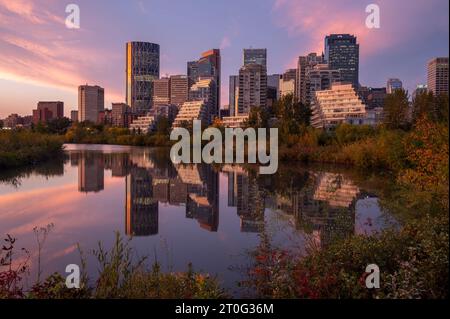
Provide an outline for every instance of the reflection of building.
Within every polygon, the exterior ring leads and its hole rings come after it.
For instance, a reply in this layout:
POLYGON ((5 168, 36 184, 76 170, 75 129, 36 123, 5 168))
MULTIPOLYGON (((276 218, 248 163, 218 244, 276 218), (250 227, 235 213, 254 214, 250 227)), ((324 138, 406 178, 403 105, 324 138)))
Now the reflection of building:
POLYGON ((297 220, 302 227, 308 228, 312 231, 313 237, 321 247, 325 247, 335 240, 354 234, 355 228, 355 210, 357 198, 360 192, 359 188, 339 174, 327 173, 322 173, 315 177, 315 180, 299 192, 295 193, 292 201, 298 205, 298 209, 296 213, 297 220))
POLYGON ((148 171, 143 168, 133 167, 130 169, 130 173, 126 178, 126 199, 125 208, 126 216, 125 221, 126 227, 125 231, 128 236, 148 236, 158 234, 158 202, 153 197, 152 177, 148 171))
POLYGON ((259 188, 256 178, 250 177, 246 174, 238 173, 234 176, 235 182, 232 187, 236 186, 237 189, 231 192, 236 192, 236 199, 237 213, 241 220, 241 232, 260 232, 264 226, 264 197, 262 192, 259 188))
POLYGON ((217 231, 219 224, 219 199, 218 195, 219 189, 219 182, 218 173, 214 171, 213 167, 208 165, 185 166, 182 171, 178 170, 179 173, 182 180, 188 183, 188 190, 189 194, 186 209, 186 216, 197 220, 202 228, 211 231, 217 231))
POLYGON ((98 192, 104 190, 104 160, 103 153, 91 152, 82 152, 80 157, 78 161, 78 190, 81 192, 98 192))

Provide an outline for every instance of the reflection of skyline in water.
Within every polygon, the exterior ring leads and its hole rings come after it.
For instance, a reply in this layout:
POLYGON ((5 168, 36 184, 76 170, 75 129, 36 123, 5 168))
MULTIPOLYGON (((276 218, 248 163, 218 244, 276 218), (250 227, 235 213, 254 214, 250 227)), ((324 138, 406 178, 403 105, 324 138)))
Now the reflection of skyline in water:
MULTIPOLYGON (((46 162, 32 169, 0 172, 0 234, 10 234, 18 238, 20 246, 35 252, 35 240, 32 229, 54 223, 55 227, 44 249, 42 264, 48 275, 55 271, 64 272, 65 265, 79 262, 78 244, 86 251, 96 247, 99 241, 112 248, 115 230, 125 236, 134 237, 132 244, 138 254, 162 262, 162 268, 183 272, 190 261, 198 269, 219 276, 230 288, 242 277, 231 270, 230 266, 247 263, 245 253, 260 244, 259 231, 267 232, 277 246, 303 248, 310 240, 322 248, 337 238, 363 233, 368 229, 360 226, 365 218, 375 218, 377 230, 382 228, 383 218, 376 197, 367 198, 361 188, 376 189, 348 171, 327 171, 282 164, 275 176, 257 175, 254 169, 235 165, 216 166, 206 165, 173 165, 165 151, 146 148, 85 145, 69 145, 64 159, 46 162)), ((89 274, 96 276, 95 258, 89 261, 89 274)))
POLYGON ((150 236, 158 234, 159 204, 184 207, 186 218, 196 220, 202 229, 217 233, 219 226, 219 170, 227 176, 227 207, 234 207, 240 220, 240 232, 257 233, 264 230, 266 209, 271 209, 293 217, 297 230, 308 229, 318 246, 326 246, 335 239, 355 234, 356 203, 362 196, 360 189, 350 180, 338 173, 304 171, 298 178, 298 182, 291 178, 291 184, 278 181, 276 176, 258 176, 240 166, 225 165, 219 169, 207 164, 173 165, 169 158, 150 151, 136 151, 129 153, 108 153, 88 151, 73 151, 69 153, 71 165, 78 165, 78 188, 80 192, 101 192, 104 188, 104 170, 112 170, 112 177, 125 177, 125 233, 130 236, 150 236))

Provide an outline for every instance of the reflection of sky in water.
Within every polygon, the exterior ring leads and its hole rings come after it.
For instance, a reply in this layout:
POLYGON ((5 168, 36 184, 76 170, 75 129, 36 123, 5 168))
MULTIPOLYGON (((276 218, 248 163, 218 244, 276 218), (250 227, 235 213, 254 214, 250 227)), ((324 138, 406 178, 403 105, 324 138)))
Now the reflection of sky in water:
MULTIPOLYGON (((360 189, 341 174, 305 171, 298 176, 287 176, 292 180, 258 179, 241 168, 228 166, 219 173, 210 166, 192 167, 174 167, 167 159, 142 148, 102 147, 92 146, 97 152, 75 151, 84 148, 69 146, 72 150, 59 175, 48 177, 36 174, 22 178, 18 188, 5 183, 0 183, 0 235, 10 234, 17 238, 17 248, 26 247, 35 256, 36 241, 32 229, 51 223, 55 225, 45 245, 42 266, 45 275, 57 271, 63 274, 66 264, 81 262, 76 244, 80 244, 85 253, 89 253, 101 241, 107 249, 114 242, 114 231, 118 230, 124 235, 133 233, 139 235, 133 238, 132 245, 140 256, 148 255, 152 261, 156 258, 166 270, 186 270, 188 263, 192 262, 196 270, 217 274, 226 287, 232 288, 240 276, 239 272, 230 270, 230 266, 246 264, 245 252, 257 246, 259 238, 257 233, 261 226, 272 235, 274 241, 284 246, 303 248, 305 233, 312 236, 323 247, 337 237, 355 233, 368 233, 382 228, 385 222, 375 198, 358 198, 360 189), (301 187, 297 185, 304 176, 308 176, 307 183, 301 187)), ((96 263, 89 257, 88 270, 93 277, 96 272, 96 263)), ((32 264, 32 276, 36 276, 36 266, 32 264)))

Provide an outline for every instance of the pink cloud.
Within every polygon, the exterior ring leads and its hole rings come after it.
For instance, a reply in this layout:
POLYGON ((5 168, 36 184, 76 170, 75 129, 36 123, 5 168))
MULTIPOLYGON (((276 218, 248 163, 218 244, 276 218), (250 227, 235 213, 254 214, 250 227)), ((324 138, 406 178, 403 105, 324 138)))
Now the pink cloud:
MULTIPOLYGON (((414 36, 414 29, 418 27, 415 21, 420 18, 421 14, 429 10, 430 4, 426 1, 411 2, 402 0, 398 1, 391 1, 381 0, 375 1, 380 7, 381 29, 368 29, 365 24, 367 16, 365 9, 370 2, 350 1, 352 0, 334 1, 284 0, 275 0, 272 9, 275 24, 279 27, 285 29, 291 38, 301 37, 301 45, 298 49, 298 56, 312 52, 322 53, 324 46, 324 37, 329 34, 336 33, 348 33, 357 36, 360 47, 361 56, 364 58, 381 53, 397 45, 405 43, 414 36)), ((292 61, 296 60, 295 56, 286 67, 293 66, 292 61)))
POLYGON ((33 1, 25 0, 0 0, 0 25, 2 29, 0 35, 0 79, 23 82, 53 88, 63 89, 76 95, 78 86, 85 83, 101 85, 105 87, 106 99, 110 101, 124 101, 123 92, 114 86, 115 82, 103 74, 111 71, 111 64, 122 63, 122 56, 97 46, 90 46, 85 39, 89 37, 89 30, 70 30, 64 27, 65 11, 55 14, 50 11, 50 4, 54 4, 53 0, 44 0, 38 7, 33 1))

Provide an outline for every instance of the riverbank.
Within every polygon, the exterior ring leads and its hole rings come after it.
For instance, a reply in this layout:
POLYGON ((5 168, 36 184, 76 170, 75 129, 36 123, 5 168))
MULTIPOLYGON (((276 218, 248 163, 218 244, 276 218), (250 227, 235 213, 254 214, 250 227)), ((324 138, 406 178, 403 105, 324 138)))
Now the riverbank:
POLYGON ((34 165, 38 163, 43 162, 61 155, 63 152, 63 138, 60 136, 43 134, 34 132, 27 130, 2 131, 0 133, 0 168, 5 169, 16 168, 29 165, 34 165))

